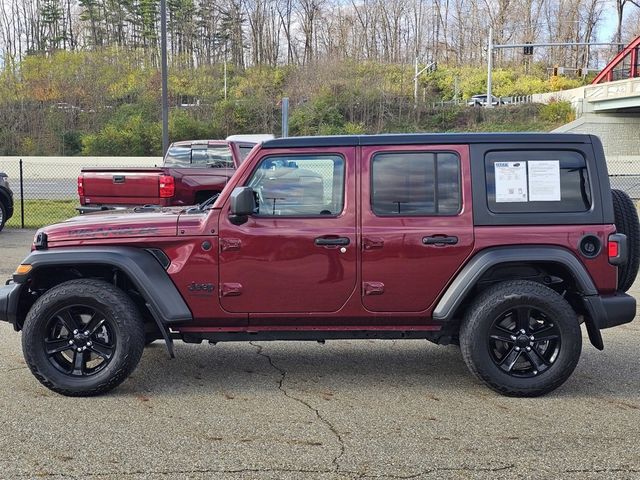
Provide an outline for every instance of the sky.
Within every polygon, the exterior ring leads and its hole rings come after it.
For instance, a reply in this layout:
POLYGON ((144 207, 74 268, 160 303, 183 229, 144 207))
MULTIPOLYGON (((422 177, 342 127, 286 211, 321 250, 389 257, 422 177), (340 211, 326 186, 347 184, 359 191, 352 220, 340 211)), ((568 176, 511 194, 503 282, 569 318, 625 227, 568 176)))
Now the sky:
MULTIPOLYGON (((617 14, 615 4, 613 1, 607 1, 602 18, 602 23, 598 35, 598 41, 604 42, 613 40, 617 27, 617 14)), ((628 11, 634 5, 629 5, 626 10, 628 11)))

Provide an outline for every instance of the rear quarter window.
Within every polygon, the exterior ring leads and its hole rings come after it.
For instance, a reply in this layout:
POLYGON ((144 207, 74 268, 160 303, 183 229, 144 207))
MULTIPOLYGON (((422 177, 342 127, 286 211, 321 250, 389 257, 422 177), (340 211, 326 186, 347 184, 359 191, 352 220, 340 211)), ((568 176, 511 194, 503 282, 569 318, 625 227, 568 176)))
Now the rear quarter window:
POLYGON ((526 151, 488 151, 485 156, 485 169, 488 207, 491 212, 498 213, 564 213, 588 211, 591 207, 592 199, 589 175, 586 160, 582 153, 568 150, 530 150, 526 151))

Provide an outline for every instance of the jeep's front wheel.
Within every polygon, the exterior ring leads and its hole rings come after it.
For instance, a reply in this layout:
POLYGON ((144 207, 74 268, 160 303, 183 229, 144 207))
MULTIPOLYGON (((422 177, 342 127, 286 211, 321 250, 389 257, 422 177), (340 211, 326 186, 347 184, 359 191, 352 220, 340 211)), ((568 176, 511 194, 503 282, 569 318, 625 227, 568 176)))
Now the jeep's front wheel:
POLYGON ((126 379, 136 367, 143 353, 145 336, 142 318, 135 304, 123 291, 104 281, 89 279, 79 279, 63 283, 49 290, 36 301, 28 314, 23 327, 22 345, 25 359, 34 376, 47 388, 67 396, 89 396, 101 394, 114 388, 126 379))
POLYGON ((504 395, 533 397, 545 394, 555 389, 567 380, 577 365, 581 353, 582 339, 580 327, 576 314, 564 298, 546 286, 530 281, 512 281, 498 284, 484 291, 469 307, 460 330, 460 342, 463 359, 472 373, 494 390, 504 395))

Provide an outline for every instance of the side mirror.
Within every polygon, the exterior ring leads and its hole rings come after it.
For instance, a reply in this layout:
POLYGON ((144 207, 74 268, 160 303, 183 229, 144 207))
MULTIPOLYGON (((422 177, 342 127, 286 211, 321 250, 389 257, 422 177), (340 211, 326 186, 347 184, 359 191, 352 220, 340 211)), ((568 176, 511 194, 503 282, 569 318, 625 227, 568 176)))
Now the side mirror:
POLYGON ((238 225, 246 222, 249 215, 253 214, 256 208, 256 203, 253 189, 250 187, 236 187, 233 191, 230 197, 230 218, 231 222, 238 225))

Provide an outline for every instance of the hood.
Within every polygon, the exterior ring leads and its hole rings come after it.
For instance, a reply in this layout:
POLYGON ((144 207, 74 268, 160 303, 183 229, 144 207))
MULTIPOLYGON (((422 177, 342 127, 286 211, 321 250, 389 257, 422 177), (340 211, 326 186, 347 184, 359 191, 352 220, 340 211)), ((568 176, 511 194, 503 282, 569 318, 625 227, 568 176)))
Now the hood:
POLYGON ((46 233, 48 243, 66 241, 76 241, 80 242, 84 240, 147 237, 175 236, 177 232, 177 221, 182 208, 164 208, 149 212, 136 212, 132 210, 110 211, 86 214, 71 218, 63 222, 42 228, 37 232, 36 236, 41 233, 46 233))

